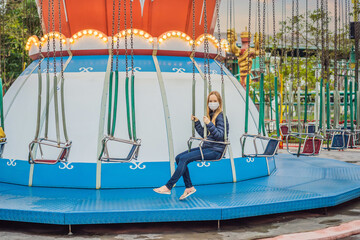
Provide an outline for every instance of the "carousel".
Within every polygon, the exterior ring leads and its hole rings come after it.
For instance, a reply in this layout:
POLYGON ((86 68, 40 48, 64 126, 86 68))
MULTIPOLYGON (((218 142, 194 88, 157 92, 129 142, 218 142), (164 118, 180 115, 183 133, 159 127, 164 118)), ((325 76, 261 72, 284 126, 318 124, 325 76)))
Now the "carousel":
MULTIPOLYGON (((220 36, 219 9, 220 0, 188 0, 184 1, 166 0, 103 1, 93 0, 36 0, 44 36, 33 36, 28 39, 26 47, 33 61, 13 84, 5 95, 3 115, 6 138, 2 143, 0 165, 0 220, 6 220, 68 225, 137 222, 221 220, 333 206, 360 196, 360 168, 343 162, 315 157, 299 157, 277 153, 279 140, 259 133, 261 117, 257 108, 247 97, 246 91, 237 79, 224 67, 224 60, 232 45, 220 36), (220 159, 200 160, 189 165, 192 178, 199 192, 183 202, 177 201, 184 183, 179 181, 171 196, 158 196, 151 189, 163 185, 176 169, 175 156, 190 147, 202 146, 207 140, 196 135, 190 118, 191 114, 201 117, 206 113, 206 97, 210 90, 221 91, 231 132, 224 139, 225 149, 220 159)), ((250 45, 251 33, 241 34, 250 45)))

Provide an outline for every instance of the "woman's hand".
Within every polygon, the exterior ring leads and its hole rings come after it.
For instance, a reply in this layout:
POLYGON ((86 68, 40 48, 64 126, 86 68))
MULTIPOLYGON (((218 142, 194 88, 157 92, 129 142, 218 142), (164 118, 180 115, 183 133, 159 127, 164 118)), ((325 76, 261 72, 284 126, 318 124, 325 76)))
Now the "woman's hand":
POLYGON ((195 116, 191 115, 191 120, 197 122, 199 119, 195 116))
POLYGON ((208 117, 206 115, 205 117, 204 115, 203 120, 206 125, 210 123, 210 121, 208 117))

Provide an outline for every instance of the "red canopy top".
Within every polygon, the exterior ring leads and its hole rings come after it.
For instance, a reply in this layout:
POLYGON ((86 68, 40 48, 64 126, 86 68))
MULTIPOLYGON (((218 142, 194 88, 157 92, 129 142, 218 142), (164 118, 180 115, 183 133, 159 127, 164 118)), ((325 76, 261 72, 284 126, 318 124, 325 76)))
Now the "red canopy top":
MULTIPOLYGON (((167 31, 173 30, 180 31, 192 36, 192 11, 192 0, 133 0, 133 28, 141 29, 156 37, 167 31)), ((113 0, 52 0, 54 1, 54 11, 55 31, 59 31, 59 16, 58 5, 60 1, 61 11, 61 20, 62 32, 66 37, 70 37, 79 31, 86 29, 96 29, 110 36, 112 35, 113 4, 113 0)), ((204 33, 204 0, 195 0, 195 26, 196 38, 204 33)), ((116 34, 117 28, 118 5, 121 1, 120 30, 124 30, 124 5, 126 1, 127 28, 130 29, 130 0, 115 0, 115 14, 114 29, 116 34)), ((41 1, 43 8, 43 26, 44 33, 54 31, 52 28, 52 12, 49 19, 49 1, 51 5, 51 0, 37 0, 37 4, 40 12, 41 1)), ((207 6, 208 32, 213 33, 216 21, 216 0, 206 0, 207 6)))

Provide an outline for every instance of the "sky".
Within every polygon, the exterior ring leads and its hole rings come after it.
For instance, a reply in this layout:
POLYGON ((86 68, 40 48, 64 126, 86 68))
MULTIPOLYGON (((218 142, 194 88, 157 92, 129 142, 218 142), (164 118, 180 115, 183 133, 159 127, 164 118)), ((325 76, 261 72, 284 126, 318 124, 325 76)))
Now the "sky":
MULTIPOLYGON (((228 12, 230 2, 234 2, 235 16, 235 24, 236 32, 239 33, 245 30, 248 25, 249 7, 249 0, 221 0, 221 4, 220 8, 221 14, 220 19, 221 31, 225 33, 229 25, 227 19, 229 15, 228 12)), ((286 18, 291 17, 292 9, 292 0, 275 0, 275 12, 276 14, 275 18, 277 32, 279 29, 279 23, 282 18, 282 8, 286 3, 286 18)), ((265 30, 269 30, 272 34, 272 20, 273 16, 272 7, 272 0, 266 0, 267 4, 266 8, 268 9, 267 14, 269 20, 267 20, 269 25, 265 30)), ((252 4, 252 30, 255 26, 256 13, 257 9, 257 4, 258 0, 251 0, 252 4)), ((306 0, 299 0, 299 13, 301 14, 305 13, 306 9, 306 0)), ((308 0, 308 8, 310 11, 316 9, 316 0, 308 0)), ((334 11, 334 5, 335 0, 328 0, 328 6, 330 11, 330 15, 333 15, 334 11)), ((351 1, 349 0, 338 0, 338 6, 345 3, 345 1, 351 1)), ((330 23, 329 29, 333 28, 334 23, 330 23)), ((261 5, 262 7, 263 0, 261 0, 261 5)), ((320 5, 321 0, 318 0, 320 5)))

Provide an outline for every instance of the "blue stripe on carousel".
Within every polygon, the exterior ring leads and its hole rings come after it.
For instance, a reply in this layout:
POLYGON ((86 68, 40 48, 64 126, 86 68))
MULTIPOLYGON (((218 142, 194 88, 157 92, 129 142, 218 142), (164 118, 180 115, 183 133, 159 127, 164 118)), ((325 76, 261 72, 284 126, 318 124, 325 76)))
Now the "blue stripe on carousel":
MULTIPOLYGON (((41 63, 41 69, 43 73, 46 73, 47 71, 47 58, 45 58, 41 63)), ((61 69, 61 66, 60 57, 56 57, 56 72, 59 73, 61 69)), ((54 60, 55 59, 51 58, 49 60, 49 72, 52 73, 54 72, 54 60)), ((65 57, 63 57, 63 64, 65 65, 66 62, 68 58, 67 56, 65 57)), ((33 74, 37 74, 37 70, 33 72, 33 74)))
POLYGON ((70 62, 65 71, 68 72, 106 72, 107 64, 109 55, 94 55, 92 56, 73 56, 70 62))
MULTIPOLYGON (((159 65, 161 69, 162 72, 184 73, 192 73, 193 71, 193 67, 191 59, 188 57, 183 57, 163 56, 158 56, 159 65)), ((198 71, 195 67, 195 72, 198 73, 198 71)))
MULTIPOLYGON (((169 162, 136 162, 132 163, 106 163, 102 164, 102 181, 101 188, 127 188, 154 187, 163 185, 170 179, 169 162)), ((78 163, 59 163, 55 165, 35 164, 34 169, 33 182, 33 186, 52 187, 81 188, 95 188, 96 178, 96 163, 78 163)), ((221 183, 232 183, 232 176, 231 165, 229 159, 224 159, 217 162, 194 162, 189 164, 189 168, 192 181, 194 185, 212 184, 221 183)), ((30 164, 27 161, 19 160, 0 159, 0 182, 28 185, 29 173, 30 164)), ((261 177, 268 176, 266 158, 257 158, 253 159, 243 158, 236 158, 235 161, 238 181, 261 177)), ((176 186, 182 187, 185 186, 181 178, 176 186)))
MULTIPOLYGON (((109 55, 93 55, 91 56, 73 56, 69 64, 65 70, 65 72, 106 72, 109 55)), ((189 57, 158 56, 159 64, 162 72, 181 73, 192 73, 192 63, 189 57)), ((134 72, 156 72, 156 70, 152 57, 147 55, 136 55, 134 58, 134 72)), ((214 60, 210 60, 210 68, 211 74, 220 74, 220 67, 216 64, 214 60)), ((120 72, 125 72, 125 55, 120 55, 118 61, 118 68, 120 72)), ((22 74, 22 75, 30 73, 30 72, 37 63, 36 59, 22 74)), ((45 73, 47 68, 47 59, 44 59, 41 65, 42 72, 45 73)), ((204 60, 201 58, 195 58, 201 69, 203 71, 204 60)), ((56 57, 56 71, 60 72, 60 58, 56 57)), ((53 58, 50 58, 49 66, 51 74, 53 71, 53 58)), ((130 56, 128 56, 128 70, 131 71, 131 65, 130 56)), ((114 55, 113 67, 114 71, 116 68, 116 58, 114 55)), ((68 58, 69 57, 63 57, 64 65, 68 58)), ((199 73, 196 68, 196 73, 199 73)))
POLYGON ((268 170, 267 165, 266 158, 234 158, 235 166, 236 171, 237 169, 236 175, 237 181, 241 181, 255 178, 260 177, 268 176, 268 170))
POLYGON ((58 187, 81 188, 96 188, 96 163, 59 163, 54 165, 35 164, 34 168, 33 181, 33 186, 41 186, 58 187))
MULTIPOLYGON (((219 65, 212 59, 210 59, 210 71, 211 75, 220 75, 221 73, 221 69, 219 65)), ((194 59, 199 66, 202 72, 204 72, 204 59, 202 58, 194 58, 194 59)), ((226 68, 227 67, 224 67, 224 71, 226 68)), ((224 73, 225 75, 225 72, 224 73)))
MULTIPOLYGON (((233 181, 231 163, 229 159, 222 159, 221 161, 209 162, 211 161, 199 162, 194 162, 189 165, 189 169, 192 181, 195 185, 199 184, 203 184, 226 183, 230 183, 233 181)), ((180 182, 183 183, 183 181, 180 182)))
MULTIPOLYGON (((38 63, 38 60, 33 61, 29 66, 28 64, 27 68, 19 75, 22 76, 27 75, 31 73, 31 72, 38 63)), ((36 73, 38 71, 36 70, 32 73, 36 73)))
POLYGON ((26 161, 17 160, 13 159, 0 159, 0 182, 12 183, 13 184, 28 185, 29 177, 30 164, 26 161))
POLYGON ((150 187, 154 187, 164 185, 170 177, 169 162, 136 162, 132 163, 102 163, 101 184, 101 188, 129 188, 150 187))
MULTIPOLYGON (((138 55, 134 56, 134 72, 156 72, 156 69, 153 60, 152 56, 146 55, 138 55)), ((126 70, 126 64, 125 55, 120 55, 118 61, 118 68, 120 72, 125 72, 126 70)), ((131 56, 128 56, 128 71, 131 71, 131 56)), ((116 69, 116 57, 114 56, 113 68, 116 69)))

